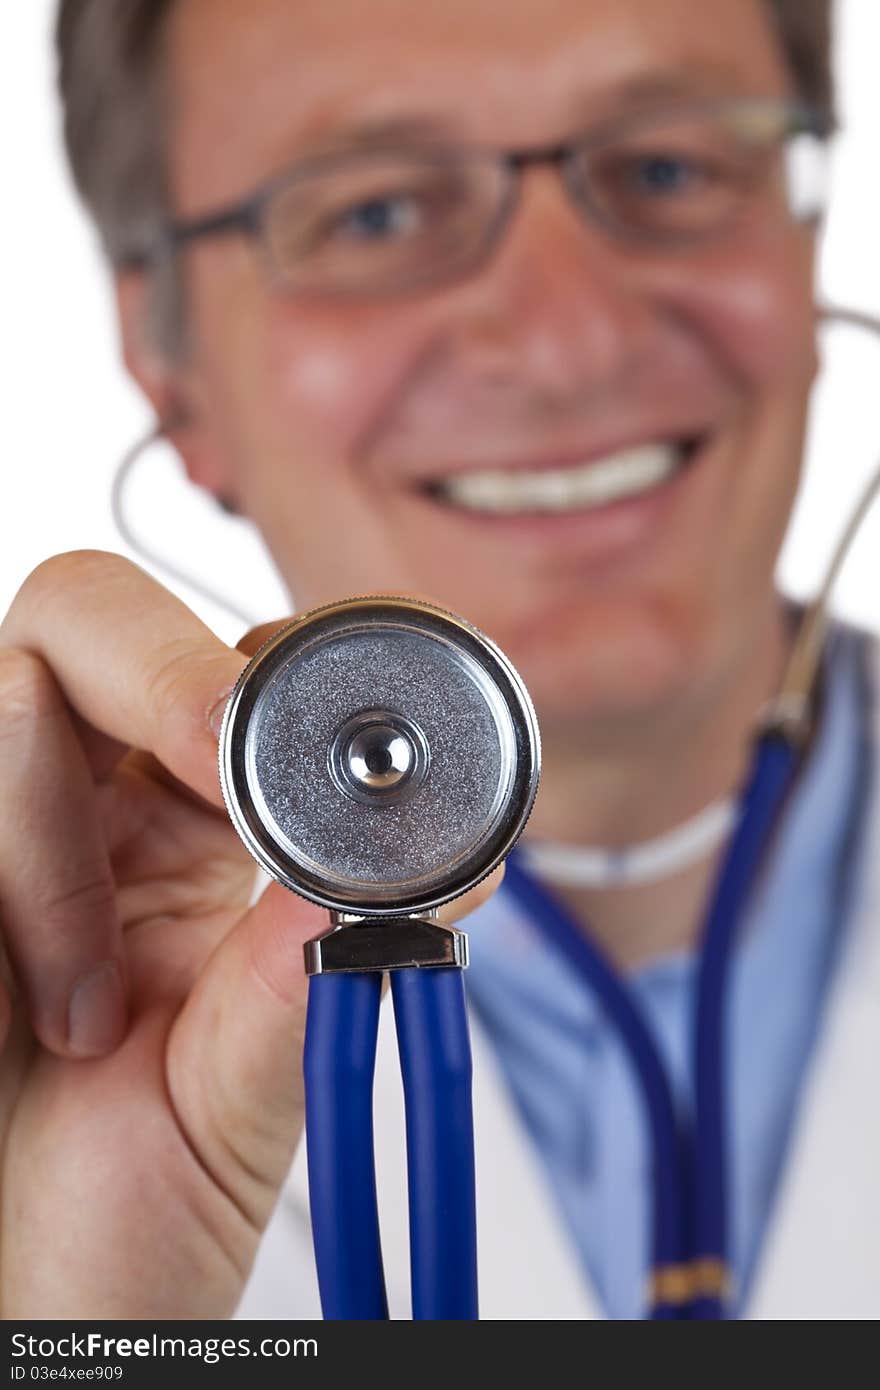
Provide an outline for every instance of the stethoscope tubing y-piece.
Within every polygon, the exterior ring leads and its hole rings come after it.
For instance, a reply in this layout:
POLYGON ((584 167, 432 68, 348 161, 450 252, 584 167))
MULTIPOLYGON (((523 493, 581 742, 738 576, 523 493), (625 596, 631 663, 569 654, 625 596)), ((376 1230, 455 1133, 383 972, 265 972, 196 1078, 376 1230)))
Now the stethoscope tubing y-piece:
POLYGON ((329 1320, 382 1320, 388 1317, 377 1208, 373 1126, 373 1089, 382 975, 373 971, 312 976, 309 986, 304 1057, 307 1154, 313 1239, 323 1316, 329 1320))
POLYGON ((474 1320, 478 1318, 475 1184, 471 1054, 462 972, 459 968, 399 969, 390 974, 405 1098, 410 1225, 412 1312, 413 1320, 474 1320))

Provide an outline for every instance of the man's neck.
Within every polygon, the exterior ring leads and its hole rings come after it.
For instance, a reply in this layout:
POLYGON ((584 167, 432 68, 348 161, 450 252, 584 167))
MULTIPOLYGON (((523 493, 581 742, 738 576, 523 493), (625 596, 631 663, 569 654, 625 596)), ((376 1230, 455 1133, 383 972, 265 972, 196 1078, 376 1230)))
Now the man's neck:
MULTIPOLYGON (((763 636, 755 639, 719 692, 664 714, 653 712, 650 721, 620 729, 618 738, 604 726, 600 737, 593 728, 573 729, 542 720, 543 769, 541 793, 528 827, 527 838, 617 848, 654 839, 694 816, 712 801, 736 793, 743 780, 760 711, 777 688, 790 639, 781 604, 769 614, 763 636)), ((656 957, 692 947, 698 933, 721 851, 673 875, 648 885, 554 890, 621 969, 632 969, 656 957)))

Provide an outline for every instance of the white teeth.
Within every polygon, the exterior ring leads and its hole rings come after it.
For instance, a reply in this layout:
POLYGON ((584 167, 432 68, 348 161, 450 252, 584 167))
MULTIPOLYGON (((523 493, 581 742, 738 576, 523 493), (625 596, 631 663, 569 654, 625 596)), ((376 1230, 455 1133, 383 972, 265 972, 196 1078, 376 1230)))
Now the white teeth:
POLYGON ((520 512, 557 512, 603 506, 648 490, 668 478, 679 467, 683 454, 682 447, 668 443, 658 443, 636 447, 581 466, 541 470, 482 470, 442 480, 437 487, 446 500, 471 510, 488 513, 509 514, 520 512))

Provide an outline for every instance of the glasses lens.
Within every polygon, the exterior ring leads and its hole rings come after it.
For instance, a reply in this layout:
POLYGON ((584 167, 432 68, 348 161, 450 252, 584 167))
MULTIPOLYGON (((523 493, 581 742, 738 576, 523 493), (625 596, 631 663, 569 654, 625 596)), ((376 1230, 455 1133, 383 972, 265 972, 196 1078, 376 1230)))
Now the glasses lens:
POLYGON ((739 219, 746 210, 786 192, 783 152, 791 129, 791 115, 784 107, 751 103, 708 112, 686 113, 631 123, 612 139, 582 148, 575 157, 571 173, 582 194, 609 223, 628 235, 655 241, 689 240, 717 233, 739 219))
POLYGON ((785 191, 790 214, 796 221, 811 222, 821 216, 827 206, 830 183, 831 162, 828 142, 812 132, 800 132, 787 142, 785 150, 785 191))
POLYGON ((483 252, 502 209, 506 192, 504 171, 491 161, 467 156, 418 155, 356 156, 304 175, 276 193, 267 210, 265 228, 271 257, 281 278, 297 288, 362 293, 381 293, 462 272, 464 266, 483 252))

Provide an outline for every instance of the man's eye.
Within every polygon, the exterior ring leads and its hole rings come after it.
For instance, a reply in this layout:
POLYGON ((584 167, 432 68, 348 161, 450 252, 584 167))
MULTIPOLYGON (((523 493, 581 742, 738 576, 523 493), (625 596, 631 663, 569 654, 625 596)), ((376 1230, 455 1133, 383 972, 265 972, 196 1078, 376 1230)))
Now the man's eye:
POLYGON ((634 158, 624 163, 619 172, 621 184, 627 184, 633 191, 653 195, 673 195, 694 191, 711 181, 711 172, 704 163, 695 160, 669 155, 653 155, 646 157, 634 158))
POLYGON ((395 195, 371 198, 346 209, 335 217, 329 231, 343 234, 362 241, 376 241, 408 235, 419 227, 421 215, 415 199, 407 195, 395 195))

